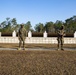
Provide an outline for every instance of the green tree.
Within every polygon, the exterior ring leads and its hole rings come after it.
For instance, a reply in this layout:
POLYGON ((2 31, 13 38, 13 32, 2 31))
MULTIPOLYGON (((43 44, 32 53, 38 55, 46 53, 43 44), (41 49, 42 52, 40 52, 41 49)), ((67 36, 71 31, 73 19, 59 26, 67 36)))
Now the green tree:
POLYGON ((43 32, 44 30, 44 25, 41 23, 37 24, 36 24, 35 28, 34 26, 36 32, 43 32))
POLYGON ((27 31, 31 30, 31 26, 32 28, 31 23, 30 21, 29 21, 25 24, 24 24, 27 31))
POLYGON ((12 27, 11 25, 12 29, 13 30, 17 31, 18 27, 17 29, 18 25, 16 19, 17 18, 13 18, 11 21, 11 23, 12 27))
POLYGON ((55 32, 59 29, 60 29, 61 25, 65 24, 61 21, 57 20, 54 24, 55 32))
POLYGON ((8 16, 6 19, 6 24, 5 31, 8 32, 12 32, 11 25, 11 20, 8 16))
POLYGON ((6 25, 6 21, 3 21, 1 24, 1 28, 4 28, 6 25))
POLYGON ((17 24, 16 18, 13 18, 11 22, 13 27, 15 27, 17 24))
POLYGON ((76 29, 76 16, 72 16, 74 17, 71 17, 65 20, 65 24, 67 33, 74 33, 76 29))
POLYGON ((54 23, 52 22, 46 22, 45 26, 45 30, 48 32, 55 32, 54 25, 54 23))

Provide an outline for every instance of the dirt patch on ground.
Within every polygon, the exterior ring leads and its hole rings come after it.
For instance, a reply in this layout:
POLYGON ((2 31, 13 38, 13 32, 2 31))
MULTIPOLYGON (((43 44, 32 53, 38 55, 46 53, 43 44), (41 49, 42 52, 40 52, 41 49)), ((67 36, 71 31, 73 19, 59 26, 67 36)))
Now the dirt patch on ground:
POLYGON ((8 50, 10 51, 3 50, 1 51, 0 49, 0 75, 76 75, 76 51, 28 51, 30 50, 26 51, 14 51, 8 50))
MULTIPOLYGON (((40 47, 49 48, 57 48, 57 44, 25 44, 25 47, 28 48, 40 47)), ((20 45, 13 43, 15 44, 9 43, 7 43, 3 44, 5 43, 0 43, 0 47, 3 48, 18 48, 19 46, 20 45)), ((76 44, 64 44, 65 49, 66 47, 71 48, 76 48, 76 44)))

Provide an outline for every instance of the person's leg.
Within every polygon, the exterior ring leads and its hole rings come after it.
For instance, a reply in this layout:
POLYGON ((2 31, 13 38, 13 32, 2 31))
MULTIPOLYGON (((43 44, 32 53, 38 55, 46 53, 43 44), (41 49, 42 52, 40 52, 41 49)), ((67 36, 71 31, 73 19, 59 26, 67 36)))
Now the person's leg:
POLYGON ((23 41, 23 47, 25 50, 25 41, 23 41))
POLYGON ((20 39, 19 44, 19 48, 21 48, 22 41, 20 39))
POLYGON ((22 42, 20 38, 19 42, 19 46, 18 50, 21 50, 21 46, 22 42))
POLYGON ((58 50, 60 50, 60 39, 58 39, 58 50))
POLYGON ((62 37, 61 42, 61 50, 65 50, 63 48, 64 39, 62 37))
POLYGON ((25 38, 23 38, 23 48, 25 51, 25 38))

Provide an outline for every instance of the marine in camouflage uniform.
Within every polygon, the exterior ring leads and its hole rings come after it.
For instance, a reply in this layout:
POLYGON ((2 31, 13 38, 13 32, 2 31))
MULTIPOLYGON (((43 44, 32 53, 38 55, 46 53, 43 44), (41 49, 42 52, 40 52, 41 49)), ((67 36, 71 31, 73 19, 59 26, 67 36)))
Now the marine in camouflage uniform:
POLYGON ((25 45, 26 33, 27 35, 26 29, 25 29, 23 24, 21 24, 21 26, 18 32, 19 45, 18 51, 19 50, 21 50, 22 41, 23 43, 23 48, 25 51, 25 45))
POLYGON ((62 25, 60 29, 59 31, 58 29, 58 33, 57 31, 58 35, 57 39, 58 43, 58 50, 65 50, 63 48, 64 38, 65 34, 64 29, 64 25, 62 25))

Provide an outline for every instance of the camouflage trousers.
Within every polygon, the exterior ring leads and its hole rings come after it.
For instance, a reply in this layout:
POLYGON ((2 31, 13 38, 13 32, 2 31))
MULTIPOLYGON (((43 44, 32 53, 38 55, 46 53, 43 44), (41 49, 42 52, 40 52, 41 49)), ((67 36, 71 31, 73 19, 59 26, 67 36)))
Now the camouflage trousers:
POLYGON ((63 50, 63 46, 64 40, 63 38, 59 38, 57 39, 58 41, 58 48, 59 50, 63 50))
POLYGON ((25 46, 25 37, 19 37, 19 49, 21 46, 23 42, 23 49, 25 46))

